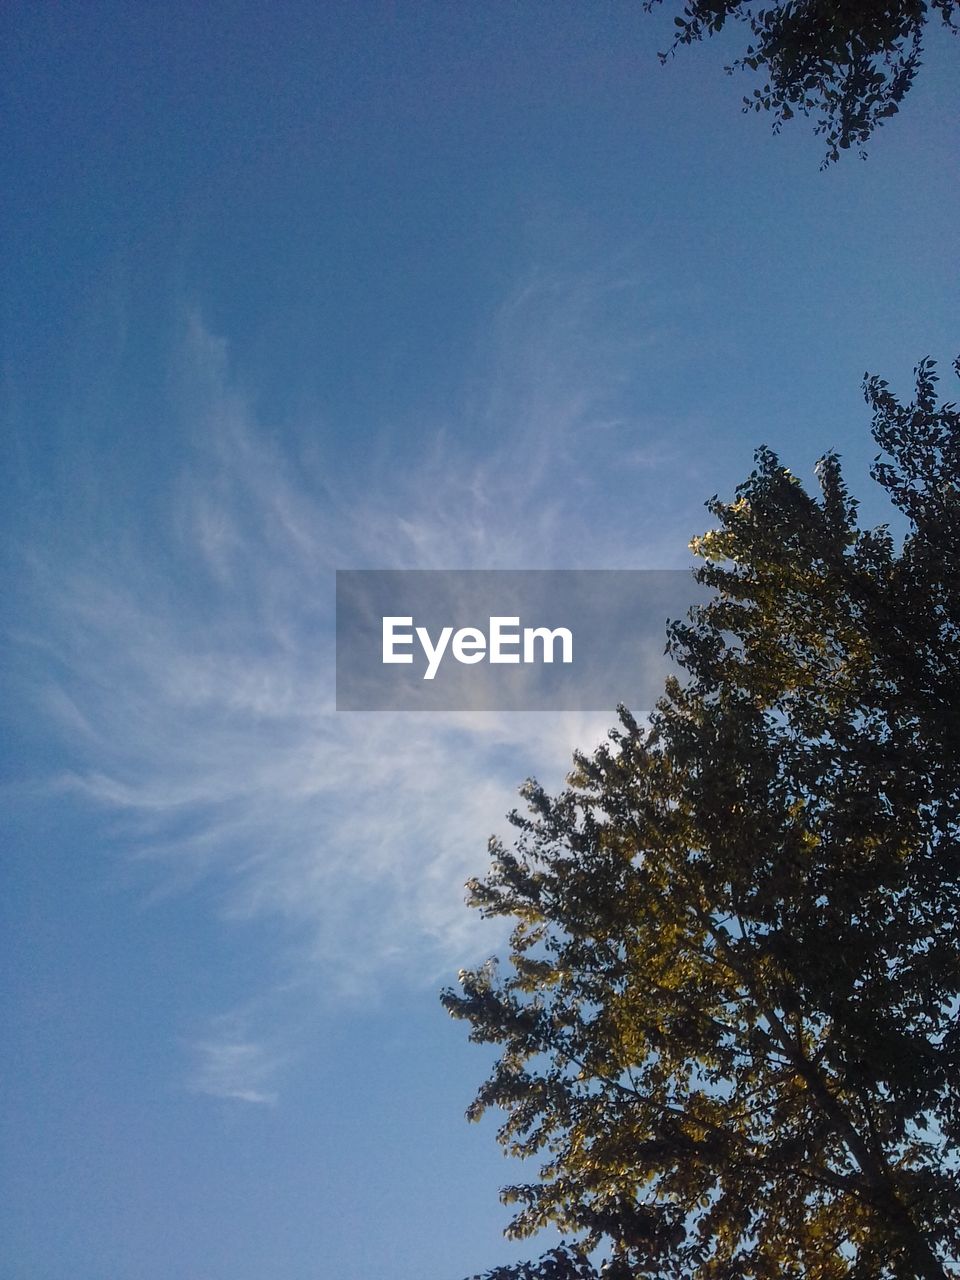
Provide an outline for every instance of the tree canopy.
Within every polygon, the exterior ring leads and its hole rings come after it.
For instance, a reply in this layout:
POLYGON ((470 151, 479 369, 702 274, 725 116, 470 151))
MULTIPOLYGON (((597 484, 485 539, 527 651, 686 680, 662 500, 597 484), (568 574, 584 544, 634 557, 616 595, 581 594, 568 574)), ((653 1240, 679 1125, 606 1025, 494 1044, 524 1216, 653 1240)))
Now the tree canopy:
MULTIPOLYGON (((798 0, 757 8, 737 0, 688 0, 675 20, 677 30, 673 50, 719 32, 730 19, 748 25, 751 43, 728 70, 748 69, 766 76, 766 82, 743 101, 746 110, 772 110, 775 130, 796 114, 816 117, 815 132, 826 136, 827 162, 838 159, 841 148, 862 147, 875 129, 896 114, 921 65, 924 29, 935 13, 954 33, 955 0, 820 0, 798 0)), ((644 0, 644 7, 649 11, 662 0, 644 0)))
POLYGON ((810 494, 766 448, 733 500, 708 502, 716 528, 691 543, 712 596, 669 634, 680 667, 645 728, 621 708, 621 725, 592 756, 577 754, 566 790, 553 798, 531 780, 513 848, 492 840, 490 873, 468 885, 474 907, 513 922, 508 967, 491 960, 441 997, 450 1013, 469 1022, 471 1040, 499 1046, 499 1058, 467 1114, 503 1109, 499 1140, 509 1153, 541 1161, 539 1178, 501 1193, 517 1209, 507 1235, 520 1239, 555 1225, 564 1241, 539 1261, 490 1271, 487 1280, 570 1280, 683 1277, 699 1280, 894 1280, 956 1276, 960 1249, 960 416, 953 404, 938 405, 933 362, 917 368, 915 397, 904 405, 878 377, 864 382, 880 449, 872 473, 905 521, 906 535, 862 528, 835 454, 818 464, 819 494, 810 494))

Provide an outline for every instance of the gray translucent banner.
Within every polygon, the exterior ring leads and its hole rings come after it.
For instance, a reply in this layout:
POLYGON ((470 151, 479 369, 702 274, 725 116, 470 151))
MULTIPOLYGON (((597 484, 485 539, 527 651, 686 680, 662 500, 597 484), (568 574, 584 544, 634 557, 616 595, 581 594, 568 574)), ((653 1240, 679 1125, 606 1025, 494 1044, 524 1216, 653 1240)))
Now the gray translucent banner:
POLYGON ((707 597, 689 571, 667 570, 344 570, 336 574, 336 701, 338 710, 523 710, 611 711, 621 701, 639 713, 653 707, 673 666, 664 654, 667 621, 685 617, 691 605, 707 597))

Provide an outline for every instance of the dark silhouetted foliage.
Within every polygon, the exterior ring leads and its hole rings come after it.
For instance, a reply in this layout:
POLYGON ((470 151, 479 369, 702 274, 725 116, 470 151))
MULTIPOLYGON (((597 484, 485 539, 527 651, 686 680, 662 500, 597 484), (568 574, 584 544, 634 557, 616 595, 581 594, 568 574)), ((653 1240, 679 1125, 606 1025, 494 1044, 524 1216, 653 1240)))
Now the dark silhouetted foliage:
POLYGON ((915 400, 902 405, 879 378, 864 383, 881 449, 872 473, 908 524, 901 542, 885 528, 862 530, 835 455, 821 459, 815 497, 765 448, 733 501, 708 503, 717 527, 692 544, 713 597, 671 630, 670 643, 685 675, 670 681, 647 729, 622 710, 622 724, 592 756, 577 755, 567 789, 554 798, 530 781, 515 848, 492 842, 492 870, 469 886, 474 907, 513 922, 509 971, 491 961, 442 996, 449 1012, 471 1023, 471 1040, 499 1046, 500 1057, 467 1115, 498 1107, 507 1115, 498 1137, 508 1153, 541 1160, 540 1179, 502 1192, 518 1210, 507 1233, 520 1239, 554 1225, 567 1243, 538 1262, 490 1272, 489 1280, 565 1280, 688 1277, 692 1280, 940 1280, 959 1273, 960 1203, 960 414, 936 400, 933 363, 918 367, 915 400))
MULTIPOLYGON (((923 30, 935 13, 954 32, 955 0, 802 0, 759 8, 733 0, 687 0, 681 15, 675 18, 677 28, 674 49, 720 31, 730 19, 749 25, 751 42, 741 57, 727 70, 749 69, 766 77, 766 83, 744 99, 745 110, 772 110, 775 130, 798 113, 816 117, 816 132, 826 137, 828 161, 837 159, 841 149, 862 148, 874 129, 895 113, 912 84, 921 63, 923 30)), ((662 0, 645 0, 648 11, 662 0)))

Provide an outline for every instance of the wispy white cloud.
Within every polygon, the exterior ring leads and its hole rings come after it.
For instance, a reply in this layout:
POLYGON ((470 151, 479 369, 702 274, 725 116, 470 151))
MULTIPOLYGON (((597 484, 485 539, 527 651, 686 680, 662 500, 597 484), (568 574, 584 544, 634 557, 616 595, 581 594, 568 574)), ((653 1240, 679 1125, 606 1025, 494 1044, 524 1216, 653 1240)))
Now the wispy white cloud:
MULTIPOLYGON (((160 527, 142 528, 128 518, 108 544, 87 543, 71 557, 31 548, 42 625, 32 639, 45 650, 43 702, 76 764, 61 781, 114 815, 131 856, 161 867, 158 884, 215 877, 224 915, 234 919, 269 917, 288 925, 276 975, 323 965, 329 991, 358 992, 387 963, 429 981, 489 944, 462 903, 462 882, 484 866, 484 841, 514 803, 516 786, 529 772, 559 784, 574 748, 598 741, 611 716, 334 713, 333 569, 353 567, 656 567, 683 562, 658 477, 676 461, 676 444, 626 411, 637 390, 624 394, 635 346, 592 326, 606 295, 600 281, 565 287, 535 281, 503 308, 478 369, 477 388, 451 416, 406 438, 402 458, 386 448, 366 465, 329 458, 297 463, 257 420, 231 378, 226 345, 192 319, 181 355, 182 411, 197 442, 160 527), (630 486, 644 487, 649 513, 642 519, 630 486)), ((221 1030, 199 1044, 194 1087, 211 1094, 266 1102, 268 1063, 254 1039, 221 1030)))
POLYGON ((229 1101, 272 1106, 277 1100, 277 1092, 269 1087, 283 1064, 283 1059, 246 1034, 242 1019, 233 1013, 213 1019, 209 1032, 209 1038, 191 1043, 188 1048, 194 1062, 187 1086, 193 1092, 229 1101))

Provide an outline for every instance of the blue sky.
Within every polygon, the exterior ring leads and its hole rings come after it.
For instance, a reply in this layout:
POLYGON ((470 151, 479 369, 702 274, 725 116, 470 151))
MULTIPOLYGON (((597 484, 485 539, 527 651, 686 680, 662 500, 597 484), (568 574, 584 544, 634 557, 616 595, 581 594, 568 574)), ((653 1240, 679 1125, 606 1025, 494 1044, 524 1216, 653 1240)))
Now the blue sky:
POLYGON ((936 35, 906 109, 856 158, 820 173, 821 145, 802 121, 773 138, 767 119, 738 112, 749 83, 721 74, 736 43, 705 45, 660 68, 672 14, 643 15, 640 4, 222 3, 149 6, 99 2, 2 6, 2 421, 5 633, 2 1154, 5 1189, 0 1271, 6 1280, 454 1279, 524 1252, 503 1239, 497 1187, 512 1177, 492 1133, 461 1118, 486 1062, 438 1007, 437 988, 502 942, 462 907, 462 888, 528 773, 558 785, 573 747, 594 743, 612 717, 335 714, 333 710, 332 581, 335 568, 683 567, 712 492, 729 493, 766 442, 805 480, 824 449, 839 448, 868 518, 884 517, 864 475, 873 451, 859 382, 868 368, 907 392, 913 363, 928 353, 946 364, 957 352, 957 47, 936 35))

